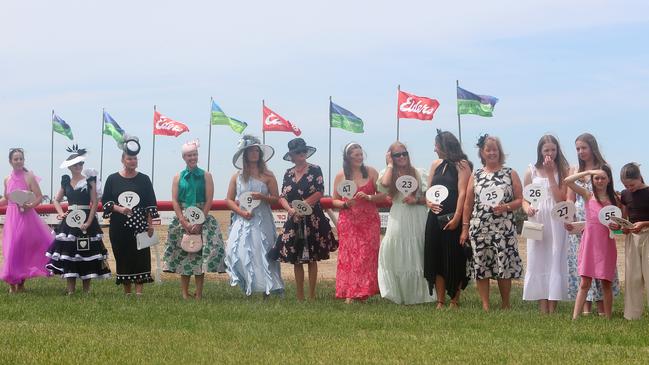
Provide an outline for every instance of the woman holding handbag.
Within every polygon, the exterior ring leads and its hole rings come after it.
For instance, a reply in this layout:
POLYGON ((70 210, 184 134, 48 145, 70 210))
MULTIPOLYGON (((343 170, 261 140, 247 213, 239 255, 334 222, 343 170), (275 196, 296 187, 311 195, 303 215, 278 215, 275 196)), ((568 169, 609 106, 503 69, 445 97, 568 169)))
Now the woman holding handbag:
POLYGON ((153 218, 159 217, 156 198, 150 178, 146 175, 137 171, 140 146, 137 137, 126 136, 120 145, 123 150, 122 157, 123 169, 108 176, 105 183, 102 198, 104 213, 104 218, 110 218, 109 233, 110 240, 116 264, 116 285, 123 285, 124 293, 130 295, 134 283, 136 295, 143 295, 143 284, 153 282, 151 275, 151 259, 149 246, 138 250, 138 234, 140 238, 144 236, 152 237, 155 232, 151 223, 153 218))
POLYGON ((181 292, 184 299, 195 297, 199 301, 202 297, 205 272, 217 272, 218 266, 224 255, 224 245, 222 236, 218 223, 214 217, 209 214, 213 198, 214 186, 211 174, 198 167, 198 153, 199 141, 195 140, 184 144, 182 148, 182 157, 186 164, 186 168, 174 177, 172 185, 172 205, 176 215, 169 227, 167 244, 164 254, 164 271, 181 274, 181 292), (194 274, 196 287, 195 295, 189 294, 189 282, 194 274))

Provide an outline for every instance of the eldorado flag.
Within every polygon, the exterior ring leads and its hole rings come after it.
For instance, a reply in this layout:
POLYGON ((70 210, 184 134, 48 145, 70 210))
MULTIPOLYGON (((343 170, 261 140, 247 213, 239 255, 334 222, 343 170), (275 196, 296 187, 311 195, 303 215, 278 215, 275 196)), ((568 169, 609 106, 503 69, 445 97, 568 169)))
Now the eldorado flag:
POLYGON ((349 111, 342 107, 330 101, 330 126, 334 128, 340 128, 351 132, 358 133, 363 133, 363 123, 362 119, 358 117, 349 111))
POLYGON ((211 114, 210 123, 213 125, 228 125, 236 132, 241 134, 245 129, 248 126, 247 123, 241 121, 227 116, 219 106, 212 100, 211 110, 211 114))
POLYGON ((189 132, 189 128, 184 124, 180 122, 171 119, 167 117, 156 111, 154 113, 154 135, 161 135, 172 136, 176 137, 185 132, 189 132))
POLYGON ((113 137, 118 144, 123 142, 123 137, 125 132, 112 117, 105 110, 103 113, 104 127, 103 134, 113 137))
POLYGON ((495 105, 498 102, 498 98, 486 95, 478 95, 461 88, 458 85, 457 90, 457 96, 458 114, 473 114, 492 118, 495 105))
POLYGON ((268 131, 293 132, 297 136, 301 135, 301 130, 295 125, 291 122, 280 116, 266 106, 263 106, 263 110, 262 131, 268 131))
POLYGON ((435 112, 439 106, 439 102, 435 99, 413 95, 403 91, 399 91, 398 100, 398 118, 407 118, 425 120, 432 120, 435 112))
POLYGON ((73 134, 71 128, 65 121, 55 114, 53 115, 52 126, 53 130, 58 133, 72 140, 74 139, 73 134))

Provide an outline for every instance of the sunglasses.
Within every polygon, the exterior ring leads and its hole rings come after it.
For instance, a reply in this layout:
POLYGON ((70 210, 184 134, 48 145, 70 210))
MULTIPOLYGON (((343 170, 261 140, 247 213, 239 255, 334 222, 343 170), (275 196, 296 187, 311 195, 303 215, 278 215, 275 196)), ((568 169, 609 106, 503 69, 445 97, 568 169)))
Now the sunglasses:
POLYGON ((23 148, 19 148, 18 147, 14 148, 10 148, 9 151, 10 153, 17 152, 23 152, 23 148))
POLYGON ((409 156, 409 153, 407 151, 403 151, 405 152, 393 153, 391 156, 392 158, 407 157, 409 156))

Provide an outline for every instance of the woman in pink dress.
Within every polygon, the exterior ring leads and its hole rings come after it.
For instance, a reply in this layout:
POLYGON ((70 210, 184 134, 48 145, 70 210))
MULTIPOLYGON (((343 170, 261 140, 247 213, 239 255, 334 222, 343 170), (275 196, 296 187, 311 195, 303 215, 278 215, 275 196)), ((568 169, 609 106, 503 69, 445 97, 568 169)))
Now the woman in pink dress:
POLYGON ((385 193, 377 193, 376 184, 378 173, 375 169, 364 165, 363 151, 360 145, 356 143, 350 143, 344 148, 343 161, 343 170, 338 173, 335 178, 334 186, 338 186, 343 180, 353 180, 358 189, 352 199, 342 198, 338 192, 334 192, 334 207, 341 209, 338 224, 339 249, 336 278, 336 297, 345 299, 348 304, 355 300, 364 300, 379 293, 378 278, 378 257, 380 245, 380 220, 375 203, 385 199, 385 193))
POLYGON ((45 254, 54 237, 51 231, 38 215, 34 208, 39 205, 42 199, 42 194, 38 184, 38 178, 31 172, 24 168, 24 151, 19 148, 12 148, 9 153, 9 161, 14 170, 4 181, 4 195, 0 201, 0 205, 7 205, 2 244, 4 262, 0 271, 0 279, 6 282, 10 285, 9 293, 24 292, 24 281, 29 278, 49 275, 46 266, 48 259, 45 254), (12 201, 8 196, 16 190, 31 191, 34 195, 31 201, 21 204, 12 201))
POLYGON ((571 175, 564 180, 573 191, 585 200, 586 223, 578 253, 578 272, 581 278, 573 312, 573 320, 578 318, 585 301, 593 279, 600 279, 602 284, 604 314, 609 320, 611 317, 613 300, 612 283, 615 278, 616 270, 617 253, 615 239, 609 237, 609 228, 600 223, 598 216, 601 209, 609 205, 620 206, 620 202, 614 190, 611 170, 607 165, 603 165, 601 170, 590 170, 571 175), (585 176, 591 176, 593 190, 592 193, 575 182, 585 176))

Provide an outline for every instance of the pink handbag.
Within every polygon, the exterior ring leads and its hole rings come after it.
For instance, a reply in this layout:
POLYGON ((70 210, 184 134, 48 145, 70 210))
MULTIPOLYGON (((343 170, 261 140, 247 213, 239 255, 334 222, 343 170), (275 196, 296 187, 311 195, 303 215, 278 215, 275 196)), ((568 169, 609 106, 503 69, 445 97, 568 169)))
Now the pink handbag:
POLYGON ((203 246, 202 234, 183 234, 181 242, 181 248, 185 251, 189 253, 194 253, 200 251, 203 246))

